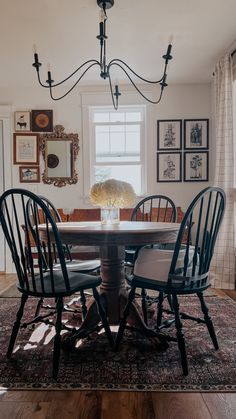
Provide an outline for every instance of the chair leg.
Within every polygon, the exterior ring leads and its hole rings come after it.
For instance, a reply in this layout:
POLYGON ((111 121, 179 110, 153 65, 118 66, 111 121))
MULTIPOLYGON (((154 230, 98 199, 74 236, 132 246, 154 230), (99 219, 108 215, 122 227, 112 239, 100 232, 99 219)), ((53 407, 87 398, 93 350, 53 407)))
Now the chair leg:
POLYGON ((54 339, 53 362, 53 377, 56 381, 57 378, 59 366, 60 353, 61 339, 62 320, 62 314, 64 306, 62 297, 57 298, 57 303, 56 307, 57 311, 57 316, 55 326, 55 331, 56 333, 54 339))
POLYGON ((177 336, 178 345, 181 357, 181 360, 183 372, 184 375, 188 375, 188 369, 186 352, 184 335, 182 329, 182 324, 179 311, 179 304, 178 300, 177 295, 173 295, 173 307, 175 315, 176 337, 177 336))
POLYGON ((157 329, 161 324, 163 311, 163 307, 164 293, 162 292, 159 293, 157 308, 157 329))
POLYGON ((43 304, 43 300, 44 300, 42 296, 38 301, 36 308, 36 309, 34 317, 37 317, 39 314, 42 304, 43 304))
POLYGON ((204 315, 204 318, 211 338, 215 349, 218 350, 219 348, 219 347, 213 324, 212 320, 208 313, 209 311, 204 299, 203 294, 202 292, 197 293, 197 294, 201 304, 201 308, 204 315))
POLYGON ((86 300, 85 295, 83 289, 80 293, 80 299, 82 310, 82 319, 84 320, 85 317, 87 313, 86 300))
POLYGON ((147 305, 147 294, 146 289, 142 288, 141 290, 142 308, 143 316, 145 324, 148 324, 148 320, 147 305))
POLYGON ((21 319, 23 315, 24 309, 25 304, 29 296, 23 293, 21 299, 21 303, 17 313, 15 322, 13 326, 11 335, 7 352, 7 358, 10 358, 14 347, 15 342, 20 326, 21 319))
POLYGON ((170 309, 171 310, 173 311, 173 307, 172 296, 169 294, 167 294, 167 298, 170 309))
POLYGON ((123 313, 123 317, 121 320, 116 338, 115 343, 115 348, 113 349, 117 350, 119 346, 121 340, 123 336, 127 321, 127 318, 129 314, 130 308, 135 296, 136 287, 132 287, 129 293, 128 297, 128 301, 125 308, 123 313))
POLYGON ((103 306, 102 306, 99 294, 96 288, 93 288, 93 295, 96 302, 99 314, 101 318, 102 323, 105 330, 106 335, 111 347, 113 348, 114 346, 114 341, 109 325, 103 306))

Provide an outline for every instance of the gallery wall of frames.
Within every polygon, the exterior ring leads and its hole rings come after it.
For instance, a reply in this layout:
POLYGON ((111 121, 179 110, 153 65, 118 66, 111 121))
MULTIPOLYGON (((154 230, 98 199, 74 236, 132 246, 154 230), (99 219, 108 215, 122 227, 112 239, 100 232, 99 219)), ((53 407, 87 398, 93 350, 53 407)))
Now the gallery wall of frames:
POLYGON ((208 181, 209 177, 209 119, 174 119, 170 120, 157 120, 157 182, 203 182, 208 181))
POLYGON ((53 132, 53 110, 32 110, 30 111, 16 111, 14 114, 14 124, 13 145, 13 164, 19 165, 19 179, 20 183, 36 183, 40 182, 39 150, 39 134, 43 132, 53 132))

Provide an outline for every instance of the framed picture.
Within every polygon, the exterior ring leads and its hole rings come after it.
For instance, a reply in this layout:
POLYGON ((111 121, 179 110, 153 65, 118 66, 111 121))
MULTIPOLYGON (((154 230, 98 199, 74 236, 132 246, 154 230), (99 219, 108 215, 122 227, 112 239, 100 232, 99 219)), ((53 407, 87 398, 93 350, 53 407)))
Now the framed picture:
POLYGON ((208 149, 209 147, 209 119, 185 119, 184 122, 184 146, 185 150, 196 149, 208 149))
POLYGON ((194 151, 196 152, 185 152, 184 155, 184 180, 185 182, 208 181, 209 173, 209 165, 208 163, 209 159, 208 155, 208 151, 202 152, 194 151))
POLYGON ((32 110, 31 113, 31 130, 34 132, 52 132, 53 130, 53 111, 51 110, 32 110))
POLYGON ((13 163, 16 164, 27 164, 38 165, 39 163, 39 139, 37 134, 28 133, 22 134, 14 133, 13 136, 13 163))
POLYGON ((182 120, 177 119, 175 120, 158 120, 157 123, 157 149, 160 150, 166 151, 171 150, 181 150, 182 146, 182 120))
POLYGON ((15 130, 17 132, 23 132, 30 131, 30 111, 16 111, 14 117, 15 115, 15 122, 14 120, 15 130))
POLYGON ((157 153, 157 181, 160 182, 181 182, 182 180, 182 163, 181 154, 180 152, 176 153, 172 152, 168 153, 160 152, 161 153, 157 153))
POLYGON ((40 170, 39 166, 20 166, 19 169, 19 174, 20 182, 23 183, 39 183, 40 181, 40 170))

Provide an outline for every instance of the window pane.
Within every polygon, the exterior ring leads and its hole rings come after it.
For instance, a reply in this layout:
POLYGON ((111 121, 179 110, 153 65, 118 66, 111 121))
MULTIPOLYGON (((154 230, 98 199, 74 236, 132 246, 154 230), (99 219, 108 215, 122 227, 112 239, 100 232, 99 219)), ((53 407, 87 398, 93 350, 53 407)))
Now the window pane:
POLYGON ((97 122, 109 122, 109 112, 95 112, 94 115, 94 120, 95 124, 97 122))
POLYGON ((110 131, 111 133, 116 132, 114 133, 119 132, 124 132, 125 130, 125 126, 123 125, 112 125, 114 126, 110 126, 110 131))
POLYGON ((109 126, 105 125, 101 125, 103 126, 96 126, 96 133, 100 133, 109 132, 109 126))
POLYGON ((141 112, 127 112, 126 115, 126 121, 129 122, 133 122, 138 121, 138 122, 142 120, 142 117, 141 112))
POLYGON ((135 132, 130 132, 126 134, 126 151, 127 153, 131 153, 140 154, 140 134, 135 132))
POLYGON ((112 112, 114 113, 110 113, 110 122, 124 122, 125 120, 125 114, 122 112, 123 113, 119 112, 112 112))
POLYGON ((96 162, 100 163, 104 162, 105 163, 110 163, 115 162, 120 163, 122 164, 124 162, 140 162, 140 157, 139 153, 138 155, 112 155, 109 153, 108 152, 106 156, 104 153, 102 153, 96 156, 96 162))
POLYGON ((100 133, 96 135, 96 154, 108 154, 110 150, 109 141, 109 133, 100 133))
POLYGON ((140 125, 138 124, 134 125, 127 125, 126 127, 126 131, 129 132, 136 132, 140 133, 140 125))
POLYGON ((128 182, 132 185, 136 193, 137 194, 141 194, 141 165, 133 166, 126 165, 124 166, 118 165, 120 166, 105 166, 101 167, 95 166, 95 173, 94 171, 95 179, 95 183, 98 182, 104 181, 110 178, 112 178, 123 181, 128 182))
POLYGON ((124 133, 112 133, 110 137, 111 141, 111 148, 110 150, 112 154, 115 153, 124 154, 125 150, 125 137, 124 133))

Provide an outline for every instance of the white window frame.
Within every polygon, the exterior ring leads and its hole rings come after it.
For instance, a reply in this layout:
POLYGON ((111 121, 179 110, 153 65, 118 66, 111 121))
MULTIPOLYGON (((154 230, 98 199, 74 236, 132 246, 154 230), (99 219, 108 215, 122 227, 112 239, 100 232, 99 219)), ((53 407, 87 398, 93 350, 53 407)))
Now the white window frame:
MULTIPOLYGON (((83 158, 84 165, 83 169, 84 185, 84 195, 86 199, 89 195, 89 192, 91 187, 94 182, 94 166, 96 162, 95 159, 95 124, 91 121, 95 110, 113 110, 113 107, 106 105, 97 104, 95 105, 82 105, 83 125, 83 158)), ((141 191, 139 196, 144 196, 147 192, 147 118, 147 105, 142 103, 140 104, 130 104, 122 106, 119 106, 119 111, 134 111, 141 110, 143 119, 140 124, 141 128, 140 143, 140 162, 122 162, 119 166, 134 164, 134 165, 141 164, 141 191)), ((119 163, 115 162, 113 163, 107 162, 103 165, 119 165, 119 163)), ((113 124, 117 126, 117 123, 113 124)))

